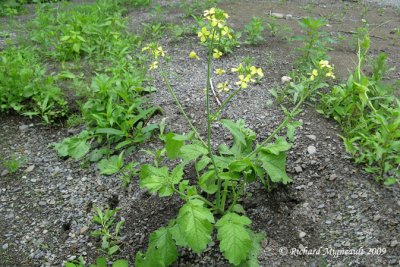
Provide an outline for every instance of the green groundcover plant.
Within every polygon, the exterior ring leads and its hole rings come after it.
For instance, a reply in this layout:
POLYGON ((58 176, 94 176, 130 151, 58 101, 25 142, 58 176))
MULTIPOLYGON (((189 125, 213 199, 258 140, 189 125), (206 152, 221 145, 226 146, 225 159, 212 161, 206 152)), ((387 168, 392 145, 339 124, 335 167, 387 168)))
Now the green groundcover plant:
MULTIPOLYGON (((291 148, 294 137, 295 128, 301 124, 292 118, 299 113, 301 104, 315 90, 324 86, 325 75, 307 77, 301 85, 303 89, 295 106, 290 112, 283 108, 286 117, 270 136, 260 143, 256 143, 256 133, 247 127, 244 120, 221 119, 223 108, 239 93, 261 79, 264 75, 261 69, 246 63, 230 70, 237 75, 237 80, 233 85, 236 89, 232 91, 228 80, 217 85, 219 92, 226 94, 225 100, 219 108, 212 113, 210 102, 211 78, 212 73, 223 76, 226 70, 212 68, 212 62, 225 54, 218 49, 220 40, 229 36, 231 31, 227 24, 228 13, 216 8, 212 8, 204 12, 204 22, 198 33, 201 44, 207 48, 207 76, 205 94, 205 107, 207 114, 207 138, 203 138, 186 114, 167 78, 167 74, 162 65, 165 54, 161 46, 152 43, 143 48, 153 59, 149 69, 159 71, 170 93, 191 129, 188 134, 166 133, 162 132, 160 136, 164 143, 164 147, 156 153, 157 157, 154 164, 145 164, 140 167, 140 186, 161 197, 178 196, 185 202, 178 212, 177 217, 151 234, 147 251, 136 253, 135 266, 168 266, 175 262, 179 255, 179 247, 189 248, 196 253, 203 252, 213 239, 215 229, 221 252, 230 263, 236 266, 258 266, 257 257, 264 234, 254 232, 251 228, 251 220, 240 203, 244 196, 248 185, 257 181, 262 183, 270 191, 276 183, 287 184, 291 182, 291 178, 286 174, 286 152, 291 148), (221 123, 233 137, 232 144, 220 144, 216 153, 213 148, 214 141, 211 129, 212 123, 221 123), (194 173, 184 171, 194 166, 194 173), (160 164, 170 161, 168 165, 160 164)), ((196 61, 201 59, 193 50, 188 56, 196 61)))
POLYGON ((399 155, 400 147, 400 102, 394 95, 394 90, 397 84, 392 84, 382 81, 389 69, 386 63, 386 54, 380 54, 374 61, 372 65, 372 75, 366 75, 362 70, 365 63, 368 50, 370 46, 370 40, 367 33, 363 38, 359 40, 358 59, 358 63, 354 72, 348 79, 347 83, 335 86, 330 93, 323 95, 320 103, 319 112, 333 118, 339 122, 345 133, 342 137, 347 151, 350 152, 358 163, 362 163, 366 165, 366 171, 374 173, 377 180, 383 181, 388 185, 397 184, 400 179, 400 159, 399 155))

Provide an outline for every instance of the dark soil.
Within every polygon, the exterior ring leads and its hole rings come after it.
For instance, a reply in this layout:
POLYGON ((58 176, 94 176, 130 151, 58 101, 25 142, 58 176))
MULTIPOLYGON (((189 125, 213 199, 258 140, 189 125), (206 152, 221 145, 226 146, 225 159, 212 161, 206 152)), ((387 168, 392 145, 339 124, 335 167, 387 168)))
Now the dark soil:
MULTIPOLYGON (((299 117, 304 125, 298 130, 294 146, 288 155, 287 170, 294 182, 288 186, 277 188, 269 193, 258 185, 249 188, 247 197, 242 202, 255 230, 266 233, 259 258, 261 266, 400 266, 400 203, 399 186, 386 187, 377 182, 346 154, 336 123, 323 117, 307 104, 299 117), (374 249, 385 249, 384 255, 332 255, 332 250, 357 250, 361 248, 367 253, 374 249), (294 248, 312 250, 322 248, 319 255, 293 255, 294 248), (316 154, 310 154, 306 149, 311 145, 316 147, 316 154)), ((126 221, 122 233, 125 244, 117 258, 133 258, 137 251, 146 249, 150 233, 175 217, 182 203, 175 197, 161 199, 150 195, 139 188, 137 179, 125 190, 121 190, 118 177, 101 176, 94 165, 69 159, 60 159, 49 144, 60 141, 75 130, 42 126, 39 122, 15 116, 1 115, 0 120, 0 158, 14 154, 26 157, 27 161, 18 173, 0 175, 0 266, 60 266, 66 259, 74 259, 82 255, 91 263, 100 254, 100 241, 89 235, 96 228, 91 222, 94 207, 120 207, 119 216, 126 221)), ((284 117, 279 106, 268 90, 280 83, 280 79, 290 71, 296 58, 295 43, 289 43, 281 36, 274 37, 267 34, 265 43, 257 46, 244 45, 215 63, 215 68, 229 69, 239 64, 245 56, 252 57, 254 65, 262 67, 266 76, 261 83, 239 95, 221 116, 232 119, 243 118, 248 126, 256 132, 260 141, 270 134, 284 117)), ((293 15, 292 20, 278 19, 277 23, 291 26, 296 34, 301 33, 296 20, 303 16, 325 16, 331 25, 325 29, 335 38, 340 34, 350 39, 354 37, 355 28, 362 25, 363 4, 346 1, 325 1, 226 1, 219 5, 231 15, 230 21, 235 29, 240 30, 254 15, 266 18, 270 11, 293 15)), ((186 111, 203 134, 205 130, 204 99, 203 92, 206 66, 204 61, 189 61, 188 54, 195 49, 204 60, 205 52, 198 44, 197 36, 188 36, 177 42, 166 36, 162 41, 164 48, 171 57, 172 84, 186 111)), ((369 6, 364 18, 370 23, 372 39, 371 56, 385 51, 389 56, 389 65, 397 68, 390 75, 390 80, 400 80, 400 38, 390 32, 400 25, 399 11, 392 7, 369 6)), ((165 113, 156 117, 155 122, 167 117, 168 129, 181 133, 189 130, 160 79, 155 75, 158 91, 150 97, 153 103, 162 107, 165 113)), ((230 266, 218 251, 218 243, 212 243, 206 251, 198 256, 184 249, 176 266, 230 266)), ((339 81, 345 79, 353 67, 356 59, 355 49, 345 41, 336 44, 330 54, 339 81)), ((127 17, 132 32, 143 22, 149 22, 152 18, 147 9, 130 10, 127 17)), ((231 141, 228 133, 220 125, 213 125, 215 144, 231 141)), ((175 7, 166 18, 181 24, 180 12, 175 7)), ((130 157, 142 163, 151 161, 145 153, 140 152, 130 157)), ((158 140, 142 147, 151 150, 161 145, 158 140)), ((30 14, 21 16, 21 22, 26 17, 30 18, 30 14)), ((220 82, 215 77, 214 84, 220 82)))

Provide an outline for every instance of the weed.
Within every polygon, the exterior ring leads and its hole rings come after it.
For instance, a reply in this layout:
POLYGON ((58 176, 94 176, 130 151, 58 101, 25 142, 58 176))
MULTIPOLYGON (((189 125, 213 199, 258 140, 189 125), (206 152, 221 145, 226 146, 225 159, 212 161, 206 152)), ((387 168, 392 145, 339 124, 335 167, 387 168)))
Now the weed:
POLYGON ((45 123, 50 123, 57 119, 64 117, 67 113, 67 103, 60 88, 55 85, 55 77, 45 75, 46 69, 40 64, 37 56, 31 48, 18 49, 14 47, 10 47, 0 52, 0 111, 4 112, 12 110, 27 116, 40 115, 45 123))
POLYGON ((365 62, 370 43, 369 35, 365 35, 358 43, 358 63, 354 72, 348 79, 346 84, 335 86, 331 92, 322 96, 319 111, 339 122, 345 133, 343 138, 347 151, 353 155, 356 161, 367 165, 366 170, 369 172, 374 173, 377 180, 383 180, 387 185, 394 184, 399 182, 400 173, 399 169, 400 163, 398 155, 400 140, 400 107, 399 102, 393 95, 394 86, 381 81, 389 69, 386 64, 386 55, 382 54, 378 56, 372 64, 372 73, 369 77, 363 73, 362 69, 365 62))
POLYGON ((284 39, 289 40, 290 40, 290 36, 292 35, 292 29, 288 26, 282 23, 278 23, 276 18, 271 16, 270 16, 266 25, 267 30, 271 33, 272 36, 277 36, 284 39))
POLYGON ((3 159, 3 160, 0 165, 1 166, 3 166, 8 172, 12 173, 16 173, 26 162, 26 158, 24 157, 20 157, 14 154, 8 159, 3 159))
POLYGON ((309 66, 317 65, 319 59, 329 59, 326 53, 329 48, 328 45, 329 43, 333 43, 333 40, 329 37, 327 32, 321 31, 322 27, 326 26, 327 22, 323 19, 316 19, 309 17, 300 20, 299 23, 300 26, 304 32, 304 34, 300 36, 293 37, 293 40, 302 42, 302 45, 298 49, 301 55, 298 63, 300 64, 304 63, 309 66))
POLYGON ((100 208, 95 207, 96 215, 93 216, 93 222, 101 227, 99 229, 94 231, 90 234, 95 237, 100 237, 102 241, 101 248, 110 256, 116 253, 120 248, 121 241, 120 240, 120 232, 121 228, 126 221, 122 220, 117 223, 115 223, 117 213, 118 209, 113 210, 111 209, 107 209, 103 212, 100 208))
POLYGON ((265 29, 264 23, 262 19, 262 18, 257 17, 253 17, 251 21, 247 24, 246 23, 244 31, 246 34, 246 38, 245 43, 247 44, 251 44, 253 45, 261 42, 264 41, 264 36, 263 38, 262 34, 265 29))

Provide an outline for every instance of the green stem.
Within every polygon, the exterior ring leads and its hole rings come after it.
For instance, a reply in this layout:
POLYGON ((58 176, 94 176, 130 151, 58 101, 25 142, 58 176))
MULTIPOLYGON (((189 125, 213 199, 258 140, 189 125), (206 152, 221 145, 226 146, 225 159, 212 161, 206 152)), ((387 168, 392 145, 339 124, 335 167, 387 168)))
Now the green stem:
POLYGON ((221 191, 221 184, 222 182, 220 178, 218 173, 218 169, 215 162, 214 156, 212 151, 211 140, 211 122, 210 99, 210 92, 211 86, 210 82, 211 74, 211 60, 213 49, 214 43, 215 31, 214 29, 212 35, 211 40, 211 44, 208 49, 209 49, 208 53, 207 62, 207 72, 206 95, 206 99, 207 121, 207 141, 208 153, 213 164, 218 183, 218 188, 216 194, 216 206, 217 210, 220 214, 224 210, 221 210, 221 201, 220 197, 221 191))
POLYGON ((205 198, 199 195, 188 196, 175 188, 173 188, 174 192, 178 194, 185 200, 195 199, 199 199, 206 203, 206 204, 214 209, 216 209, 216 206, 208 200, 205 198))
POLYGON ((170 84, 166 76, 165 72, 161 70, 160 72, 162 77, 164 81, 167 86, 169 92, 173 98, 178 108, 185 118, 191 128, 194 132, 197 138, 202 142, 204 146, 208 146, 207 145, 200 135, 198 131, 194 125, 193 125, 183 108, 180 102, 170 84))
POLYGON ((234 97, 240 92, 242 91, 242 88, 239 88, 239 89, 230 94, 228 98, 224 100, 224 101, 214 114, 214 116, 218 116, 218 115, 226 106, 232 99, 234 97))
POLYGON ((290 113, 290 114, 286 116, 285 120, 275 129, 271 135, 267 138, 254 150, 246 156, 246 158, 250 158, 256 154, 268 143, 283 129, 292 118, 309 94, 307 94, 300 100, 290 113))

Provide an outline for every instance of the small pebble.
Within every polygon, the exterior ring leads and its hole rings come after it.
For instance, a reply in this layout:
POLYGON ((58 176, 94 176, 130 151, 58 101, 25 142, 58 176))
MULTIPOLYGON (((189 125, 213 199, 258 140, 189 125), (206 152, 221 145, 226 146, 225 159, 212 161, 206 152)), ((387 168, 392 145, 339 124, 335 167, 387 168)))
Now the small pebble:
POLYGON ((309 146, 307 149, 308 153, 311 155, 315 154, 316 152, 316 147, 314 146, 309 146))

